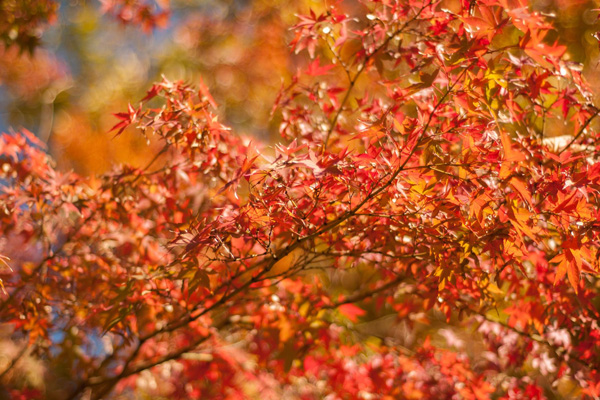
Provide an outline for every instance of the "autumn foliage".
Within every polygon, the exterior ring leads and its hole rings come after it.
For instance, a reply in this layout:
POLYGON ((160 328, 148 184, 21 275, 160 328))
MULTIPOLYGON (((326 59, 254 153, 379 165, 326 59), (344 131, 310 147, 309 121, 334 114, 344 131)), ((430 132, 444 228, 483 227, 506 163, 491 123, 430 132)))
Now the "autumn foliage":
POLYGON ((291 46, 302 67, 283 85, 274 105, 265 104, 280 127, 281 143, 271 146, 233 132, 216 116, 216 105, 206 85, 163 80, 150 88, 145 98, 118 113, 112 136, 141 135, 160 143, 150 162, 143 167, 119 166, 104 175, 88 178, 56 170, 42 143, 28 131, 0 136, 0 254, 3 293, 0 301, 5 357, 0 357, 0 378, 9 399, 151 398, 364 399, 540 399, 600 397, 600 310, 599 295, 600 169, 597 116, 600 111, 577 63, 567 61, 565 46, 556 39, 552 17, 532 11, 526 0, 400 0, 339 3, 298 17, 291 46))

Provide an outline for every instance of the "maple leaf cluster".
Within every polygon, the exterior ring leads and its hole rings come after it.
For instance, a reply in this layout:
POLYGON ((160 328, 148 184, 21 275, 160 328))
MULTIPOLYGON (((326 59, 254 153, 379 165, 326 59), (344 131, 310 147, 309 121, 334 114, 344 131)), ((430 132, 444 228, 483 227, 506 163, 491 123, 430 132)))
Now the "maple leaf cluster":
POLYGON ((599 256, 600 167, 595 119, 600 112, 577 64, 565 60, 565 46, 551 41, 552 19, 530 9, 526 0, 368 1, 346 8, 343 3, 303 16, 294 28, 293 51, 306 57, 304 67, 282 87, 272 113, 280 122, 281 143, 269 148, 236 134, 219 121, 209 89, 166 79, 154 85, 140 103, 117 115, 116 136, 136 132, 159 140, 163 148, 143 169, 124 165, 102 176, 88 179, 57 171, 42 145, 29 131, 0 137, 0 244, 3 290, 0 313, 7 326, 5 336, 21 348, 0 363, 0 379, 14 398, 99 399, 118 395, 160 398, 504 399, 595 398, 600 397, 599 256), (44 370, 45 382, 26 379, 18 364, 24 359, 44 370))

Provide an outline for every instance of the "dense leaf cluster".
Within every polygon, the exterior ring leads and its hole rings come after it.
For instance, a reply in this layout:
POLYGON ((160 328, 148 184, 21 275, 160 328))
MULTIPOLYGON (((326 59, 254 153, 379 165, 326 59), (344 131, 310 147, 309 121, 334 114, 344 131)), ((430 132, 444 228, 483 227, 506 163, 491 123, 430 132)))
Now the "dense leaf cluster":
POLYGON ((162 398, 287 398, 538 399, 600 396, 598 268, 600 166, 595 118, 599 111, 577 65, 564 59, 565 47, 548 39, 554 27, 548 17, 532 11, 525 0, 402 0, 365 2, 345 8, 344 3, 299 18, 292 45, 295 52, 307 57, 304 68, 283 86, 272 113, 281 120, 282 143, 272 147, 260 145, 229 130, 215 115, 215 102, 202 84, 199 89, 166 79, 154 85, 140 104, 118 114, 117 135, 134 130, 164 145, 146 168, 122 167, 92 180, 56 171, 39 142, 28 132, 2 136, 0 144, 0 224, 4 290, 0 313, 19 349, 2 366, 0 377, 14 396, 64 399, 109 397, 118 393, 162 398), (45 368, 45 385, 26 379, 19 365, 24 358, 45 368))

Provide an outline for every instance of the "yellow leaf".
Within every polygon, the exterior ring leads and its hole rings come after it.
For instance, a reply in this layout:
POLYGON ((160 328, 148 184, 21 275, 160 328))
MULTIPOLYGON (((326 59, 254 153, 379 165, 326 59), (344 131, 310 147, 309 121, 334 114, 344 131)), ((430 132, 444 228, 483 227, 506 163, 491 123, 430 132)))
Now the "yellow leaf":
POLYGON ((487 289, 490 293, 500 295, 504 295, 504 292, 494 283, 489 283, 487 287, 487 289))
POLYGON ((280 330, 279 333, 279 338, 280 342, 285 342, 292 337, 293 333, 292 327, 290 323, 285 316, 281 316, 280 318, 279 325, 280 330))

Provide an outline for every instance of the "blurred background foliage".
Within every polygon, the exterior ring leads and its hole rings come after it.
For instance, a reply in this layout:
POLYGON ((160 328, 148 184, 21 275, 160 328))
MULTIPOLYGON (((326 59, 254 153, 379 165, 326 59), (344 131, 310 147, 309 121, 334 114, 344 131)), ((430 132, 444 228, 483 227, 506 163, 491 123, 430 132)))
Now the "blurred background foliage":
MULTIPOLYGON (((156 152, 136 135, 125 135, 113 140, 108 132, 116 121, 112 114, 124 110, 129 102, 135 105, 152 83, 163 75, 172 80, 180 79, 193 84, 204 81, 219 105, 219 115, 238 133, 252 135, 268 143, 278 136, 277 118, 270 118, 271 107, 282 84, 290 79, 302 61, 290 53, 288 44, 294 36, 290 29, 296 22, 296 14, 326 9, 327 0, 301 0, 293 2, 278 0, 162 0, 152 3, 158 9, 169 9, 169 16, 162 12, 150 23, 136 23, 135 17, 113 5, 113 1, 62 0, 57 4, 50 1, 40 9, 38 17, 49 21, 43 33, 34 19, 30 26, 18 20, 23 44, 0 48, 0 131, 29 129, 44 141, 61 169, 73 169, 84 176, 106 171, 115 163, 126 162, 140 166, 156 152)), ((600 86, 598 41, 594 36, 598 30, 598 2, 589 0, 532 0, 532 7, 556 19, 557 33, 555 39, 568 46, 568 58, 584 64, 584 74, 595 88, 600 86)), ((9 29, 10 21, 19 19, 19 7, 27 7, 27 1, 0 0, 0 24, 8 28, 0 31, 0 39, 8 44, 17 34, 9 29)), ((354 2, 347 2, 346 7, 355 7, 354 2)))

